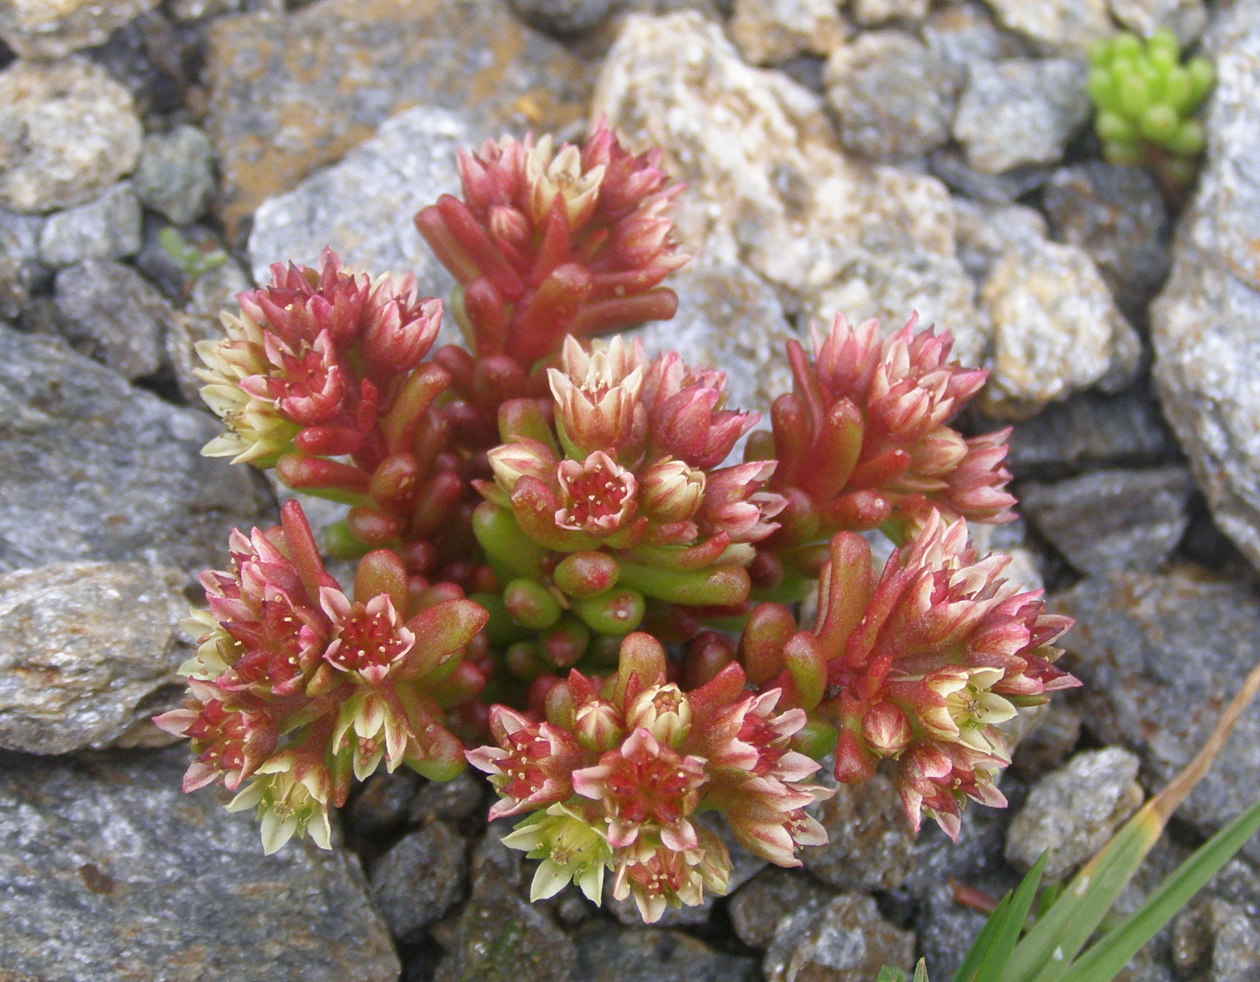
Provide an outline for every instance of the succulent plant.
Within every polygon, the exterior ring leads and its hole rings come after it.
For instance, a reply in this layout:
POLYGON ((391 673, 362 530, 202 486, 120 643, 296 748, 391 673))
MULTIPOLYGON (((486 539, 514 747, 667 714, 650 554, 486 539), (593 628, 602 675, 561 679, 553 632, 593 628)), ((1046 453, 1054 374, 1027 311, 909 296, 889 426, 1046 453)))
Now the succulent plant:
POLYGON ((1096 109, 1095 129, 1102 142, 1104 155, 1110 163, 1127 166, 1144 165, 1153 167, 1162 181, 1183 187, 1191 182, 1196 170, 1195 160, 1206 146, 1202 124, 1192 117, 1215 82, 1213 68, 1205 58, 1196 55, 1182 64, 1180 45, 1173 32, 1163 27, 1146 40, 1125 31, 1095 44, 1089 54, 1090 67, 1086 89, 1096 109))

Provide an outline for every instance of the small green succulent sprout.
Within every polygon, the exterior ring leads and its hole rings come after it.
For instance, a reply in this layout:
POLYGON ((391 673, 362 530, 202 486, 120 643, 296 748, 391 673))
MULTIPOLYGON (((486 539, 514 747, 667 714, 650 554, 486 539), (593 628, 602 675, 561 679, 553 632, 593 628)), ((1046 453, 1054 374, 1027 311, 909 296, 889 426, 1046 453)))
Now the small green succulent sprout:
POLYGON ((1181 64, 1180 44, 1171 30, 1162 27, 1144 41, 1135 34, 1124 32, 1096 43, 1089 52, 1088 94, 1096 108, 1095 129, 1103 145, 1104 157, 1111 163, 1124 166, 1153 165, 1160 178, 1179 188, 1189 184, 1196 170, 1195 159, 1204 151, 1205 139, 1202 124, 1192 117, 1216 80, 1211 64, 1199 55, 1181 64))

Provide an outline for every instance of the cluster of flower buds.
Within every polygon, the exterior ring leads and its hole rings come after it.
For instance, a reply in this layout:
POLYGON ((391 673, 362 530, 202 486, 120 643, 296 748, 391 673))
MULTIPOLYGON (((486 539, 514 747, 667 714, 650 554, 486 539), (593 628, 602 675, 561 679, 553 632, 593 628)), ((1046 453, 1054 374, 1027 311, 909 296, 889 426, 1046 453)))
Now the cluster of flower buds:
POLYGON ((205 396, 229 428, 205 450, 274 469, 288 486, 347 504, 347 518, 329 529, 326 551, 358 562, 349 594, 327 572, 299 504, 285 504, 280 527, 231 538, 232 569, 202 576, 209 602, 185 706, 157 719, 193 745, 186 790, 218 781, 238 793, 232 807, 258 809, 268 852, 298 832, 329 844, 328 810, 345 802, 351 779, 403 765, 440 780, 471 763, 487 773, 500 798, 490 816, 522 815, 506 842, 541 860, 532 893, 548 897, 571 881, 596 900, 610 871, 613 897, 634 900, 645 919, 725 890, 731 864, 718 816, 735 843, 781 866, 797 865, 797 849, 826 839, 805 809, 827 792, 807 781, 834 748, 837 778, 859 783, 882 764, 894 775, 914 827, 926 813, 955 836, 964 799, 1001 804, 993 778, 1010 758, 998 724, 1077 681, 1053 666, 1066 622, 1003 576, 1005 557, 980 557, 968 544, 968 521, 1001 522, 1011 517, 1004 431, 968 438, 950 424, 986 378, 949 361, 951 338, 909 324, 883 339, 874 320, 855 327, 839 316, 810 355, 789 342, 794 388, 773 403, 771 431, 750 433, 760 416, 727 407, 724 372, 688 367, 675 351, 648 358, 640 344, 579 337, 674 312, 675 297, 661 282, 679 264, 668 215, 676 195, 653 153, 633 157, 602 124, 581 147, 505 139, 459 158, 465 199, 446 196, 416 216, 419 229, 460 282, 452 305, 471 347, 432 348, 442 310, 408 279, 369 281, 326 253, 319 269, 276 265, 269 285, 242 295, 223 343, 203 345, 205 396), (880 573, 861 534, 877 528, 899 547, 880 573), (818 618, 807 630, 789 605, 817 588, 818 618), (746 436, 745 462, 726 462, 746 436))
POLYGON ((916 831, 924 813, 935 819, 950 837, 957 837, 963 798, 1000 806, 1006 802, 994 784, 994 776, 1011 761, 999 724, 1015 717, 1018 708, 1044 703, 1050 693, 1080 684, 1053 664, 1060 652, 1052 643, 1072 624, 1069 618, 1046 613, 1040 591, 1026 591, 1002 575, 1010 559, 997 554, 981 558, 968 544, 966 522, 947 523, 936 512, 928 517, 915 537, 891 555, 881 574, 873 570, 870 544, 854 532, 834 535, 818 586, 818 612, 813 630, 796 631, 791 612, 777 604, 761 604, 751 612, 739 651, 752 683, 782 686, 786 704, 800 706, 834 729, 816 752, 835 742, 835 775, 841 781, 857 784, 870 778, 881 760, 895 760, 895 777, 907 813, 916 831))
POLYGON ((827 841, 823 829, 803 809, 834 792, 805 782, 821 765, 789 747, 793 736, 807 721, 803 709, 775 712, 779 691, 748 693, 740 667, 731 664, 702 687, 685 692, 667 679, 666 652, 650 634, 632 633, 621 642, 618 672, 601 681, 574 671, 547 691, 541 721, 498 705, 490 711, 491 732, 497 744, 468 751, 469 762, 487 773, 500 798, 490 816, 526 815, 504 842, 542 861, 532 884, 532 899, 548 897, 574 881, 592 901, 599 902, 606 870, 614 871, 612 894, 618 899, 632 898, 646 922, 657 921, 667 906, 699 905, 705 893, 724 894, 731 867, 728 852, 718 833, 696 820, 702 810, 722 815, 735 840, 751 852, 781 866, 798 866, 797 848, 827 841))
POLYGON ((445 195, 416 215, 415 224, 435 254, 460 283, 452 307, 477 357, 505 354, 525 366, 554 353, 566 335, 584 337, 651 320, 672 318, 678 303, 674 292, 659 284, 688 259, 676 252, 670 215, 681 185, 670 185, 656 150, 637 156, 627 152, 602 120, 581 147, 566 144, 556 151, 550 137, 488 141, 479 153, 461 152, 458 159, 463 198, 445 195))
POLYGON ((754 544, 773 532, 782 498, 763 489, 773 469, 772 461, 719 466, 758 416, 724 409, 724 374, 716 371, 692 372, 673 351, 649 361, 638 344, 594 342, 592 351, 568 337, 558 367, 548 371, 552 397, 544 406, 529 398, 506 402, 500 413, 502 443, 488 451, 494 479, 477 485, 486 499, 474 515, 474 532, 504 587, 500 596, 487 600, 498 617, 491 623, 491 637, 507 645, 506 664, 521 679, 573 666, 589 652, 616 654, 616 641, 647 622, 682 640, 695 633, 697 616, 709 608, 736 608, 749 598, 754 544), (666 623, 687 622, 671 632, 666 623))
POLYGON ((326 571, 300 505, 288 502, 279 527, 231 536, 232 569, 202 574, 210 608, 195 615, 205 631, 196 655, 180 670, 191 679, 185 706, 155 718, 162 729, 190 739, 195 758, 184 778, 186 792, 218 781, 233 791, 249 780, 230 808, 258 807, 265 851, 271 853, 296 833, 305 832, 326 848, 329 840, 328 807, 344 804, 352 775, 362 780, 383 762, 391 772, 402 763, 434 779, 448 779, 463 770, 462 743, 446 726, 448 712, 476 697, 485 679, 466 653, 487 619, 483 608, 444 589, 427 589, 408 577, 395 553, 384 550, 367 555, 359 564, 353 600, 326 571))
POLYGON ((797 341, 787 343, 794 380, 793 392, 776 398, 771 413, 773 433, 753 434, 748 455, 778 460, 770 487, 787 499, 780 530, 767 547, 794 556, 806 576, 814 576, 826 551, 816 547, 837 532, 882 528, 896 539, 904 538, 905 527, 936 511, 978 522, 999 523, 1011 520, 1015 499, 1003 489, 1011 474, 1003 466, 1009 429, 967 439, 949 423, 984 384, 988 372, 963 368, 949 361, 952 336, 929 329, 915 333, 916 317, 884 339, 874 319, 855 326, 838 314, 825 338, 814 331, 812 361, 797 341))

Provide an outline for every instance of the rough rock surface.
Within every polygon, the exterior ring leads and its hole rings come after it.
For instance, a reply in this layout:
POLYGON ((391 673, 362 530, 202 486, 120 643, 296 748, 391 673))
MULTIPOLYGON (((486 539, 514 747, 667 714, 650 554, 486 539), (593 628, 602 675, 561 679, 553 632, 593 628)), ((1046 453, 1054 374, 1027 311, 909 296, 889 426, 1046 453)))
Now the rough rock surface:
POLYGON ((1068 55, 1084 53, 1093 41, 1109 36, 1114 30, 1109 18, 1106 0, 1042 0, 1032 3, 1022 0, 986 0, 1003 26, 1021 36, 1043 51, 1068 55))
POLYGON ((1010 460, 1017 472, 1054 475, 1092 465, 1109 464, 1132 467, 1163 464, 1178 456, 1175 444, 1154 400, 1141 393, 1127 392, 1112 396, 1086 392, 1049 406, 1034 418, 1022 422, 1012 432, 1010 460))
POLYGON ((885 314, 891 330, 904 322, 914 304, 924 319, 952 330, 959 339, 958 354, 965 360, 977 359, 985 343, 971 300, 972 287, 956 257, 952 209, 946 189, 935 179, 887 167, 859 165, 843 156, 817 96, 781 75, 747 67, 717 26, 691 11, 661 16, 631 16, 605 62, 594 96, 593 113, 603 113, 637 146, 660 145, 671 173, 689 184, 689 198, 682 203, 679 225, 686 243, 724 261, 739 258, 800 305, 841 286, 851 301, 865 288, 878 309, 851 306, 846 312, 854 319, 885 314))
POLYGON ((837 789, 836 795, 815 807, 815 816, 828 832, 829 844, 803 848, 801 858, 806 869, 828 885, 841 890, 875 889, 892 890, 899 886, 913 866, 914 835, 905 816, 896 788, 891 779, 879 774, 860 786, 837 785, 825 768, 814 777, 818 782, 837 789))
POLYGON ((215 188, 211 145, 202 130, 185 124, 165 133, 150 134, 144 141, 134 177, 136 192, 146 206, 160 213, 177 225, 186 225, 204 215, 215 188))
POLYGON ((75 348, 106 364, 128 380, 152 376, 160 367, 163 359, 163 337, 166 326, 176 319, 175 311, 162 295, 130 266, 108 261, 91 260, 59 271, 55 280, 55 301, 62 332, 75 348))
POLYGON ((309 842, 291 843, 271 858, 262 856, 252 816, 227 812, 213 791, 182 795, 179 780, 187 762, 186 747, 58 761, 7 753, 0 764, 0 943, 6 976, 94 982, 104 979, 244 979, 264 977, 330 982, 394 982, 400 966, 383 924, 371 905, 357 861, 341 850, 323 851, 309 842))
POLYGON ((142 219, 139 199, 129 181, 120 181, 93 202, 57 212, 47 217, 41 228, 39 245, 41 262, 50 267, 57 268, 92 259, 120 259, 134 255, 142 245, 142 219))
POLYGON ((672 320, 649 323, 628 333, 641 339, 650 355, 668 349, 677 350, 689 366, 721 366, 727 374, 728 405, 762 412, 762 423, 768 427, 768 408, 775 397, 790 390, 792 382, 785 352, 786 341, 796 336, 773 290, 764 280, 741 265, 709 260, 703 253, 669 279, 679 298, 678 312, 672 320))
POLYGON ((81 57, 58 62, 16 61, 0 74, 0 205, 25 214, 82 204, 92 200, 134 167, 140 151, 142 132, 130 94, 103 69, 81 57))
POLYGON ((1116 829, 1143 801, 1143 792, 1135 781, 1139 766, 1138 757, 1121 747, 1111 747, 1079 754, 1062 769, 1046 776, 1033 787, 1025 804, 1013 820, 1007 833, 1005 857, 1022 872, 1028 870, 1044 852, 1047 856, 1043 875, 1048 883, 1058 882, 1102 847, 1116 829))
POLYGON ((1260 316, 1260 246, 1255 233, 1260 224, 1260 14, 1252 4, 1223 11, 1208 43, 1218 76, 1207 119, 1208 149, 1196 196, 1179 224, 1171 277, 1151 310, 1151 330, 1156 356, 1154 373, 1165 412, 1190 460, 1197 482, 1211 505, 1216 522, 1254 563, 1260 564, 1260 376, 1252 369, 1260 360, 1260 334, 1253 329, 1260 316))
POLYGON ((1189 46, 1201 36, 1208 19, 1207 10, 1203 0, 1107 0, 1108 7, 1115 20, 1132 32, 1148 37, 1162 26, 1171 29, 1178 38, 1184 48, 1189 46))
POLYGON ((65 562, 0 574, 0 615, 6 627, 0 635, 0 747, 32 753, 55 754, 109 745, 164 707, 159 690, 176 682, 175 670, 187 654, 176 646, 176 625, 188 608, 182 594, 184 573, 140 563, 65 562))
POLYGON ((1067 141, 1090 117, 1090 104, 1084 88, 1084 67, 1071 59, 1010 59, 972 65, 953 120, 952 134, 963 144, 969 164, 983 173, 997 174, 1021 165, 1052 163, 1060 159, 1067 141))
POLYGON ((221 173, 217 211, 233 233, 262 200, 287 189, 320 165, 331 163, 369 136, 386 117, 415 105, 461 109, 477 120, 479 131, 490 136, 504 128, 553 130, 576 119, 582 112, 588 73, 579 61, 554 42, 522 25, 504 3, 475 0, 321 0, 284 17, 264 12, 217 20, 210 31, 206 70, 211 92, 208 125, 221 173))
POLYGON ((394 938, 404 943, 418 941, 427 927, 441 918, 460 899, 464 889, 465 860, 463 840, 443 822, 431 822, 400 840, 374 863, 370 875, 373 899, 385 919, 394 938))
POLYGON ((1187 529, 1193 482, 1184 467, 1163 467, 1146 470, 1111 469, 1095 471, 1050 485, 1025 485, 1020 488, 1021 510, 1077 571, 1086 574, 1098 574, 1114 570, 1153 571, 1167 560, 1187 529))
POLYGON ((800 54, 827 55, 848 37, 848 29, 833 0, 735 0, 729 27, 732 38, 746 58, 754 64, 765 65, 781 64, 800 54))
POLYGON ((546 31, 562 34, 580 33, 595 28, 622 4, 625 0, 511 0, 512 8, 525 20, 546 31))
MULTIPOLYGON (((1053 598, 1055 609, 1076 618, 1077 624, 1064 640, 1073 656, 1066 665, 1082 679, 1086 726, 1102 741, 1131 746, 1142 759, 1142 780, 1150 788, 1162 787, 1199 749, 1246 669, 1255 664, 1255 638, 1260 635, 1260 604, 1246 584, 1211 580, 1191 568, 1164 575, 1117 573, 1088 579, 1053 598)), ((1227 747, 1177 814, 1205 832, 1213 831, 1253 803, 1260 766, 1260 704, 1253 704, 1241 718, 1227 747)), ((1260 840, 1253 840, 1244 850, 1253 860, 1260 856, 1260 840)))
POLYGON ((247 472, 198 455, 201 446, 217 433, 217 424, 198 411, 176 408, 143 391, 132 388, 119 375, 73 351, 62 341, 24 335, 0 326, 0 571, 71 559, 137 559, 191 571, 208 566, 221 567, 226 560, 226 536, 232 525, 247 526, 262 520, 265 501, 247 472), (50 496, 57 496, 58 507, 49 508, 50 496))
POLYGON ((74 51, 103 43, 111 33, 135 17, 157 6, 160 0, 69 0, 7 0, 0 8, 0 38, 19 55, 25 58, 42 59, 60 58, 74 51))
POLYGON ((1168 271, 1169 253, 1165 235, 1167 212, 1155 179, 1140 168, 1112 166, 1101 161, 1092 161, 1058 169, 1050 178, 1044 191, 1044 206, 1056 239, 1082 247, 1091 255, 1123 309, 1142 310, 1168 271))
POLYGON ((577 934, 577 973, 573 976, 587 982, 759 982, 761 977, 755 959, 717 952, 701 941, 676 930, 641 928, 618 930, 601 925, 577 934))
POLYGON ((767 952, 763 969, 767 982, 821 982, 826 979, 873 979, 885 964, 909 971, 913 962, 914 938, 911 933, 899 930, 881 916, 873 899, 863 894, 847 893, 838 895, 816 911, 803 911, 792 914, 781 923, 767 952))
POLYGON ((765 948, 771 942, 780 923, 784 918, 805 909, 816 910, 829 900, 833 893, 812 879, 796 872, 772 866, 757 875, 732 896, 728 908, 733 929, 740 939, 751 946, 765 948))
POLYGON ((1124 387, 1137 373, 1141 351, 1140 338, 1122 315, 1091 258, 1080 248, 1048 240, 1038 230, 1039 223, 1019 220, 1027 210, 1015 205, 995 210, 960 202, 956 207, 960 248, 972 255, 967 260, 979 283, 979 305, 990 321, 993 334, 992 375, 980 399, 986 411, 1015 420, 1033 415, 1047 404, 1096 385, 1111 393, 1124 387))
POLYGON ((950 122, 954 114, 954 96, 962 80, 962 72, 909 32, 898 30, 867 31, 848 43, 833 50, 827 62, 824 77, 828 102, 836 118, 840 139, 846 149, 870 159, 898 159, 920 155, 945 144, 950 139, 950 122))

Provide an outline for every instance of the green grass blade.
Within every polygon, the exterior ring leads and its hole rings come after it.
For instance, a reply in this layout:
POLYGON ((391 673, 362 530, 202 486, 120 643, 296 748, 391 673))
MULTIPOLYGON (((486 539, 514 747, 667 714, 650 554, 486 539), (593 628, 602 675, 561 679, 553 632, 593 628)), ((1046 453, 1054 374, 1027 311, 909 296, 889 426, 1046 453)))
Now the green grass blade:
POLYGON ((1206 773, 1212 762, 1224 747, 1240 715, 1260 688, 1260 664, 1253 668, 1219 718, 1211 734, 1193 758, 1159 793, 1149 800, 1080 871, 1061 896, 1017 946, 1010 959, 1009 974, 1002 982, 1058 982, 1066 977, 1078 955, 1162 833, 1170 816, 1206 773))
POLYGON ((1016 946, 1008 961, 1007 973, 1001 982, 1051 982, 1064 976, 1079 953, 1132 877, 1162 831, 1163 823, 1144 808, 1119 830, 1107 844, 1074 878, 1060 897, 1016 946))
POLYGON ((881 969, 876 979, 876 982, 905 982, 905 976, 902 971, 889 965, 884 965, 881 969))
POLYGON ((1072 967, 1072 982, 1109 982, 1128 962, 1137 951, 1176 914, 1247 841, 1260 827, 1260 803, 1259 801, 1217 833, 1177 868, 1143 904, 1121 924, 1092 946, 1072 967))
POLYGON ((1026 923, 1029 911, 1036 897, 1046 859, 1044 853, 1025 876, 1015 891, 1006 894, 979 933, 954 977, 954 982, 1003 982, 1008 976, 1007 963, 1026 923))
POLYGON ((915 968, 912 982, 929 982, 928 972, 925 959, 921 958, 915 968))

